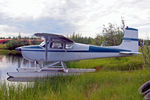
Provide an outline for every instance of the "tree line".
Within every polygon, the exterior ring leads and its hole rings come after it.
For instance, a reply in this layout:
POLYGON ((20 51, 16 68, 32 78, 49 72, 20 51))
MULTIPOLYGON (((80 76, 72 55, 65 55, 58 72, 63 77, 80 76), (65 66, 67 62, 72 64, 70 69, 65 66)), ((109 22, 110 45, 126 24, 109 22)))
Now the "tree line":
MULTIPOLYGON (((125 25, 124 20, 122 20, 122 22, 120 26, 114 25, 116 24, 109 23, 107 26, 103 25, 102 33, 101 31, 100 33, 102 34, 97 34, 95 38, 89 37, 84 37, 80 34, 76 34, 75 31, 72 35, 68 36, 67 37, 76 42, 80 43, 89 44, 101 46, 113 46, 121 44, 124 33, 125 25)), ((9 41, 7 45, 8 48, 10 49, 14 49, 14 48, 19 46, 26 45, 24 41, 24 43, 19 41, 16 41, 16 39, 38 39, 35 37, 21 37, 20 33, 18 37, 13 37, 13 41, 9 41)), ((146 41, 148 44, 149 46, 150 44, 150 40, 146 40, 146 41)), ((139 40, 139 44, 141 44, 143 41, 144 40, 139 40)), ((38 43, 33 43, 36 44, 38 43)))
POLYGON ((88 37, 84 37, 80 34, 73 33, 73 34, 69 36, 67 37, 74 41, 79 43, 90 44, 96 45, 101 46, 99 45, 106 46, 110 46, 119 45, 122 41, 122 37, 123 39, 125 24, 124 26, 124 21, 122 21, 122 25, 120 27, 116 25, 109 23, 107 27, 104 25, 103 27, 102 34, 97 34, 95 38, 88 37))

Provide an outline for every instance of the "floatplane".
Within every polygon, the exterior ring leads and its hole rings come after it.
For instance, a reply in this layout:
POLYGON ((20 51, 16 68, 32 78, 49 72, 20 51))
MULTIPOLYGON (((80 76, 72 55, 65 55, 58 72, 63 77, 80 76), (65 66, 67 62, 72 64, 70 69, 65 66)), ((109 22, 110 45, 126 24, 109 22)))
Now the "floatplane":
POLYGON ((7 72, 8 76, 13 77, 22 78, 22 77, 26 78, 41 77, 53 76, 62 75, 76 75, 80 73, 87 72, 93 72, 97 70, 95 69, 83 69, 67 68, 67 67, 64 62, 79 60, 92 59, 102 58, 111 57, 119 57, 130 56, 139 54, 138 49, 138 30, 134 28, 130 28, 126 27, 125 30, 124 36, 122 42, 119 46, 110 46, 106 47, 102 46, 97 46, 85 44, 77 43, 61 35, 49 33, 35 33, 35 36, 42 37, 45 39, 40 45, 36 45, 24 46, 16 48, 16 50, 21 51, 23 58, 30 61, 36 62, 36 64, 39 64, 44 62, 47 64, 42 64, 42 66, 40 67, 31 67, 17 68, 17 72, 7 72), (47 62, 52 62, 50 63, 47 62))

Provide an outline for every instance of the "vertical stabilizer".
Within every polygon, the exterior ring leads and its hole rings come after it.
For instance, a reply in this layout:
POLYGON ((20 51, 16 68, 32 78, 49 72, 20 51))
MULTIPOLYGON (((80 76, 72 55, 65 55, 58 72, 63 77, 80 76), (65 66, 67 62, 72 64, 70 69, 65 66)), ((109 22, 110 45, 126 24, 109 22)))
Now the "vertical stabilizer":
POLYGON ((119 47, 119 48, 123 49, 127 49, 132 51, 133 52, 138 52, 138 29, 130 28, 126 27, 128 28, 125 28, 125 31, 122 43, 119 47))

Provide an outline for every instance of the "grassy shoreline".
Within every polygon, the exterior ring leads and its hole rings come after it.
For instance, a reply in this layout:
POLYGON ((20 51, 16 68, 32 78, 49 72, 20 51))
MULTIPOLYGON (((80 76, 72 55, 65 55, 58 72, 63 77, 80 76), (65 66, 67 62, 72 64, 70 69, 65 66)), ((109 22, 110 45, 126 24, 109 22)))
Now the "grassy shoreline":
POLYGON ((21 55, 21 52, 19 52, 15 50, 10 50, 4 49, 0 49, 0 54, 3 55, 3 54, 6 55, 21 55))
POLYGON ((57 77, 43 79, 42 81, 37 81, 33 84, 29 83, 26 85, 21 84, 16 87, 15 85, 11 85, 7 87, 5 84, 1 84, 0 87, 0 99, 3 100, 34 100, 84 100, 143 100, 143 97, 138 93, 138 89, 142 84, 150 79, 149 75, 150 77, 149 69, 145 68, 147 69, 140 70, 128 71, 99 71, 95 73, 90 73, 84 74, 80 76, 69 76, 61 77, 63 76, 57 77))
MULTIPOLYGON (((111 58, 95 59, 78 61, 68 62, 66 63, 68 67, 73 68, 96 68, 98 72, 90 73, 86 73, 82 75, 78 76, 63 76, 48 78, 43 79, 39 81, 35 81, 34 83, 28 83, 25 85, 21 83, 20 84, 16 86, 13 82, 8 85, 6 85, 5 81, 4 83, 0 83, 0 100, 54 100, 143 100, 143 96, 138 93, 138 88, 144 83, 149 80, 150 80, 150 68, 146 67, 143 67, 143 60, 142 55, 138 55, 134 56, 128 57, 115 58, 111 58)), ((2 53, 3 54, 16 54, 16 51, 12 51, 9 53, 10 51, 8 50, 3 50, 2 53)))
POLYGON ((98 70, 112 70, 116 71, 114 70, 119 71, 117 70, 124 71, 128 71, 132 70, 141 69, 143 68, 143 62, 142 55, 135 55, 137 56, 123 57, 107 58, 97 59, 85 60, 77 61, 67 62, 67 66, 73 68, 71 67, 76 68, 96 68, 98 70))

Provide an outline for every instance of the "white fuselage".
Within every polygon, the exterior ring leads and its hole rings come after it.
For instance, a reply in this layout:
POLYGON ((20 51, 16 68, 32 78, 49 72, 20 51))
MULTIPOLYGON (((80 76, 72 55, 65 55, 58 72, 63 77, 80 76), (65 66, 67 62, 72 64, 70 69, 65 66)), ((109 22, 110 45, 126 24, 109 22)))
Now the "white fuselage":
POLYGON ((58 35, 54 35, 50 34, 51 35, 45 34, 39 34, 40 36, 44 36, 46 40, 45 42, 38 46, 28 46, 20 47, 22 55, 26 59, 34 61, 71 61, 76 60, 93 59, 97 58, 114 57, 129 56, 131 55, 138 54, 138 30, 133 28, 128 28, 128 26, 125 30, 124 36, 121 44, 118 46, 105 47, 89 45, 84 44, 76 43, 62 36, 58 35))
MULTIPOLYGON (((72 47, 73 48, 65 49, 58 49, 48 48, 47 57, 47 61, 72 61, 77 60, 92 59, 99 58, 112 57, 116 57, 127 56, 129 55, 124 55, 120 54, 120 51, 127 51, 129 50, 125 50, 114 48, 102 47, 89 45, 77 43, 74 43, 72 47)), ((21 47, 21 52, 24 58, 28 60, 37 61, 44 61, 46 60, 45 56, 46 52, 45 54, 45 48, 40 46, 23 46, 25 47, 21 47)))

